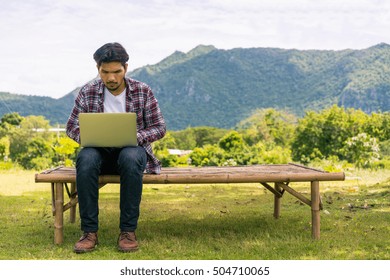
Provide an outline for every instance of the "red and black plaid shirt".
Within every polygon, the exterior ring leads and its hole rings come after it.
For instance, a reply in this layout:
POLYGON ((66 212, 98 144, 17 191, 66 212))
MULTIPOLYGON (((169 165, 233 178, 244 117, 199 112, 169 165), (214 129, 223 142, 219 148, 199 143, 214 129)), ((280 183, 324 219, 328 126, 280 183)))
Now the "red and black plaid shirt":
MULTIPOLYGON (((135 112, 137 115, 137 136, 138 144, 146 149, 148 161, 146 167, 146 172, 159 174, 161 170, 161 163, 154 155, 152 151, 151 143, 163 137, 166 132, 166 127, 165 122, 155 97, 149 86, 141 82, 125 77, 126 89, 126 112, 135 112)), ((66 132, 69 137, 80 144, 79 121, 78 119, 79 113, 86 112, 104 113, 104 84, 101 79, 97 79, 81 87, 67 123, 66 132)))

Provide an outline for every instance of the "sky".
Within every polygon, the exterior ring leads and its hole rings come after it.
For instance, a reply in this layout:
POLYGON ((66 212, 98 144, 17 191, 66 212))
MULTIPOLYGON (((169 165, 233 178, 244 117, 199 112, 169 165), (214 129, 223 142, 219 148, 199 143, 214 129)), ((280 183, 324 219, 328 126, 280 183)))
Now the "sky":
POLYGON ((97 76, 96 64, 92 57, 97 48, 108 42, 119 42, 126 48, 130 56, 129 71, 147 65, 155 64, 177 51, 187 52, 199 45, 213 45, 219 49, 248 48, 277 48, 306 50, 311 49, 326 50, 363 49, 383 42, 390 44, 390 1, 386 0, 199 0, 184 1, 169 0, 0 0, 0 91, 28 95, 38 95, 59 98, 97 76))

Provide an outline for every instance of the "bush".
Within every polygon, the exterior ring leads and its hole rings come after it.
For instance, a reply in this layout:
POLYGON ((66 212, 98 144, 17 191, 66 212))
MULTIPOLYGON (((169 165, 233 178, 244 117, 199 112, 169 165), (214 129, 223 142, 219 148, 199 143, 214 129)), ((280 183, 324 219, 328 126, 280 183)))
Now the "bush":
POLYGON ((365 133, 361 133, 356 136, 349 138, 346 142, 345 148, 343 150, 345 158, 350 162, 354 162, 357 167, 371 167, 374 163, 378 161, 380 156, 379 151, 379 146, 376 138, 371 137, 365 133))
POLYGON ((196 166, 220 166, 225 160, 225 154, 224 150, 215 145, 206 145, 202 148, 195 148, 191 154, 190 155, 191 163, 196 166))
POLYGON ((10 170, 16 168, 14 167, 19 167, 10 161, 0 161, 0 170, 10 170))
POLYGON ((42 157, 38 157, 31 159, 28 168, 29 166, 29 169, 39 170, 43 170, 51 167, 52 165, 52 160, 48 158, 42 157))
POLYGON ((373 163, 371 166, 372 169, 390 169, 390 157, 386 157, 384 158, 379 160, 373 163))
POLYGON ((344 160, 345 161, 340 161, 337 156, 332 156, 325 159, 316 159, 310 162, 309 166, 315 168, 323 170, 329 172, 341 172, 344 170, 350 169, 354 168, 354 165, 344 160))
POLYGON ((283 148, 279 146, 277 146, 271 150, 265 151, 262 155, 263 163, 268 164, 286 164, 292 161, 291 156, 291 150, 287 148, 283 148))
POLYGON ((163 167, 173 167, 177 166, 178 158, 178 156, 169 154, 165 156, 164 156, 161 158, 160 159, 162 166, 163 167))

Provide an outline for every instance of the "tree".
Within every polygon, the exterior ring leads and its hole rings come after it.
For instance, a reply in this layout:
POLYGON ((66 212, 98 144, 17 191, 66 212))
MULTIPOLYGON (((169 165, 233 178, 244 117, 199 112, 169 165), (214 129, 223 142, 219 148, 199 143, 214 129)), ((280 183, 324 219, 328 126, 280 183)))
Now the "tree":
POLYGON ((2 126, 6 123, 7 123, 14 126, 19 126, 21 122, 23 119, 24 118, 17 113, 18 112, 14 112, 12 113, 8 113, 3 115, 0 121, 2 126))
POLYGON ((7 113, 9 114, 4 114, 0 120, 0 138, 7 136, 13 132, 13 130, 14 130, 20 126, 20 124, 24 118, 22 117, 17 113, 7 113))
POLYGON ((252 164, 286 164, 292 161, 291 158, 291 152, 290 148, 286 147, 278 146, 266 146, 263 142, 258 142, 257 144, 250 147, 250 153, 251 157, 249 163, 252 164))
POLYGON ((18 154, 17 159, 18 161, 24 168, 29 169, 41 170, 50 167, 52 164, 52 159, 54 155, 54 151, 52 147, 51 143, 41 137, 35 137, 28 139, 24 153, 18 154))
POLYGON ((14 128, 8 132, 10 140, 10 158, 15 162, 19 162, 24 168, 32 168, 29 162, 31 160, 35 157, 39 156, 51 161, 53 155, 51 145, 53 138, 52 134, 49 132, 37 132, 38 127, 39 128, 49 129, 49 121, 42 116, 27 116, 21 120, 19 127, 14 128))
POLYGON ((221 137, 226 134, 227 130, 218 128, 204 126, 202 127, 191 127, 184 129, 186 130, 172 132, 172 135, 175 139, 177 145, 176 148, 184 150, 191 150, 197 147, 203 147, 204 145, 211 144, 211 145, 216 144, 221 137))
POLYGON ((176 143, 175 139, 170 132, 167 132, 165 136, 161 139, 153 143, 153 150, 156 156, 161 162, 163 167, 177 166, 178 156, 169 154, 169 149, 172 149, 176 147, 176 143))
POLYGON ((20 124, 21 129, 23 130, 31 137, 40 130, 43 130, 40 135, 45 139, 49 139, 53 134, 47 131, 50 127, 50 123, 49 122, 45 117, 41 116, 35 116, 31 115, 24 118, 20 124))
POLYGON ((356 166, 361 167, 370 167, 374 162, 378 161, 380 156, 379 151, 380 151, 378 143, 376 138, 371 137, 365 133, 361 133, 356 136, 350 138, 346 141, 346 145, 344 149, 345 157, 349 162, 353 162, 356 166))
POLYGON ((223 137, 222 137, 218 143, 219 147, 225 151, 225 156, 226 160, 229 160, 235 163, 235 165, 246 165, 249 163, 252 156, 250 152, 249 148, 244 141, 242 135, 236 131, 232 131, 227 134, 223 137))
POLYGON ((380 141, 386 141, 390 139, 390 112, 387 112, 383 113, 372 113, 368 120, 364 125, 364 131, 373 137, 377 138, 379 142, 380 141))
POLYGON ((169 149, 173 149, 176 148, 176 140, 172 135, 172 133, 168 131, 163 138, 153 143, 153 149, 154 153, 158 154, 158 153, 166 151, 169 149))
POLYGON ((224 162, 225 156, 225 152, 220 148, 216 145, 210 145, 208 144, 201 148, 195 148, 191 154, 190 155, 191 163, 196 166, 219 166, 224 162))
POLYGON ((296 116, 286 112, 276 110, 272 108, 268 108, 255 111, 252 115, 238 124, 238 130, 243 136, 246 143, 251 146, 261 141, 268 144, 274 144, 285 147, 289 146, 293 138, 295 128, 297 120, 296 116))
POLYGON ((3 136, 5 137, 0 138, 0 160, 4 160, 8 158, 9 154, 10 141, 8 136, 3 136))
POLYGON ((244 143, 242 135, 240 134, 236 131, 232 131, 220 139, 219 143, 218 143, 220 148, 221 148, 227 152, 232 152, 244 149, 244 143))
POLYGON ((291 145, 293 160, 307 163, 314 159, 324 159, 330 156, 336 156, 340 159, 344 159, 344 154, 343 149, 347 140, 351 137, 355 136, 363 132, 364 125, 368 120, 368 116, 360 110, 350 109, 346 110, 335 105, 330 108, 326 109, 319 113, 311 111, 307 112, 304 118, 299 120, 294 139, 291 145))
POLYGON ((54 147, 53 147, 55 154, 54 153, 55 164, 63 165, 68 166, 72 166, 73 164, 73 160, 76 153, 76 151, 79 147, 79 144, 67 137, 61 137, 54 143, 54 147))

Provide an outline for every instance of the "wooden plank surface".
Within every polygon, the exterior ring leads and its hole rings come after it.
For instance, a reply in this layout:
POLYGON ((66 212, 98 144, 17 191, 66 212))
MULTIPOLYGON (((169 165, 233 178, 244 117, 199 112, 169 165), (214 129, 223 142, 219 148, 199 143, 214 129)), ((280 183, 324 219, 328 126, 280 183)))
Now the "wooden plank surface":
MULTIPOLYGON (((331 173, 294 164, 278 164, 273 165, 232 166, 228 167, 204 167, 198 168, 194 167, 188 168, 163 168, 160 175, 152 174, 144 174, 144 184, 166 184, 187 183, 191 184, 200 183, 249 183, 272 182, 298 182, 321 181, 341 181, 345 179, 345 174, 342 172, 331 172, 331 173)), ((60 182, 74 183, 76 179, 75 169, 68 167, 58 167, 53 169, 44 171, 35 175, 35 182, 49 182, 53 183, 60 182)), ((109 183, 119 183, 119 175, 101 175, 98 182, 102 184, 109 183)))

